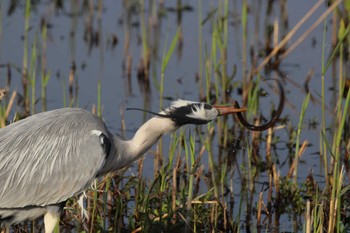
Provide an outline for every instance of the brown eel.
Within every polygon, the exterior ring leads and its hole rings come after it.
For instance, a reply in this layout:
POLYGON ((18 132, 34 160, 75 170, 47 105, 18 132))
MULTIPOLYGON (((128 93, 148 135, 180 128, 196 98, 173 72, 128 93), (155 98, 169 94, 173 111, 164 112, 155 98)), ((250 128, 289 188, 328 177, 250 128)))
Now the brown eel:
MULTIPOLYGON (((237 118, 242 125, 246 128, 253 131, 263 131, 271 127, 276 123, 282 112, 284 107, 285 95, 283 87, 281 81, 277 80, 280 94, 280 101, 277 110, 270 121, 265 124, 257 126, 251 124, 246 121, 241 112, 237 112, 236 114, 237 118)), ((237 101, 234 102, 234 107, 236 108, 240 108, 240 107, 237 101)))

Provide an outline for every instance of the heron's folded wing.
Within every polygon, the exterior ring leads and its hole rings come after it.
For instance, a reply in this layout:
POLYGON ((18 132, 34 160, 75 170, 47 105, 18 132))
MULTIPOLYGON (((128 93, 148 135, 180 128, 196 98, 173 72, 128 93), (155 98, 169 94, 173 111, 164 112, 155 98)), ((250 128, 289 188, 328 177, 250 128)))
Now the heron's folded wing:
POLYGON ((57 114, 44 114, 17 122, 5 128, 0 130, 0 208, 14 208, 28 206, 43 206, 58 203, 64 201, 68 198, 82 191, 89 186, 98 173, 99 169, 104 165, 106 155, 106 151, 101 144, 101 139, 96 132, 101 132, 108 135, 105 128, 104 124, 93 116, 85 113, 81 114, 57 114))

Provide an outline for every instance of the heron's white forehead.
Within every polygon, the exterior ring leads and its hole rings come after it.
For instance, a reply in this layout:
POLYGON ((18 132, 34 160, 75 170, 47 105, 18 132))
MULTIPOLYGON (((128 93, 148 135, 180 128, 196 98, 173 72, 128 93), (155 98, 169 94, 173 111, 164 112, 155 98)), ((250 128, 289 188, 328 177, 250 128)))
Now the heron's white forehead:
POLYGON ((193 105, 192 107, 192 111, 191 113, 186 115, 187 117, 191 117, 191 118, 207 120, 207 116, 206 111, 204 107, 204 104, 199 104, 201 105, 193 105))
POLYGON ((179 99, 175 101, 174 100, 171 104, 171 107, 177 108, 185 106, 196 103, 200 103, 198 102, 191 101, 179 99))

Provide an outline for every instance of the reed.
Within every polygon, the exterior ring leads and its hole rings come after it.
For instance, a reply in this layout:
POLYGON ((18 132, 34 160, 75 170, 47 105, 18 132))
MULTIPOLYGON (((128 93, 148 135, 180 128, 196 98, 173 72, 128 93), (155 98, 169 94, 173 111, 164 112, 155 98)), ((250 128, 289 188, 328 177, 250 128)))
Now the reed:
POLYGON ((199 94, 199 98, 204 100, 205 96, 203 88, 203 58, 202 60, 203 54, 203 33, 202 28, 203 28, 202 9, 202 0, 199 0, 198 3, 198 54, 199 60, 198 58, 199 63, 198 74, 198 80, 199 94))
POLYGON ((102 118, 102 113, 101 98, 101 81, 99 78, 97 85, 97 113, 98 117, 102 118))
POLYGON ((320 144, 320 153, 323 158, 325 173, 326 183, 328 189, 329 182, 328 174, 328 161, 327 148, 326 141, 322 140, 321 136, 325 134, 326 132, 326 117, 325 92, 325 76, 327 69, 325 65, 325 54, 326 34, 326 20, 324 21, 323 32, 322 48, 321 67, 322 71, 321 82, 321 112, 322 116, 321 123, 320 144))
POLYGON ((294 164, 293 179, 293 183, 295 187, 297 187, 298 171, 299 158, 300 152, 299 154, 300 146, 300 137, 303 126, 303 124, 305 113, 309 103, 310 97, 310 93, 308 93, 305 98, 302 105, 300 113, 299 123, 298 123, 296 139, 295 152, 293 166, 294 164))
MULTIPOLYGON (((247 24, 248 8, 247 1, 245 0, 243 0, 242 5, 242 12, 241 10, 242 16, 241 24, 242 30, 242 48, 243 52, 242 53, 242 77, 243 91, 246 92, 247 90, 247 85, 248 85, 250 80, 247 78, 251 78, 249 77, 247 77, 247 24)), ((243 95, 243 99, 245 102, 245 99, 243 95)))
POLYGON ((30 16, 31 9, 31 5, 30 1, 25 1, 25 14, 24 18, 25 22, 24 23, 24 29, 23 42, 24 46, 23 51, 22 74, 22 85, 23 89, 24 105, 25 113, 29 115, 30 109, 29 100, 29 96, 28 75, 28 36, 30 16))
POLYGON ((42 107, 41 111, 46 111, 47 107, 47 88, 48 82, 50 78, 50 71, 48 71, 46 66, 47 62, 46 52, 47 50, 47 25, 45 20, 44 19, 43 24, 41 30, 41 78, 41 97, 42 107))
MULTIPOLYGON (((194 181, 194 175, 195 169, 194 165, 195 161, 195 137, 191 136, 189 142, 184 141, 184 146, 186 159, 186 163, 187 177, 189 177, 188 184, 187 198, 187 202, 186 209, 188 213, 186 217, 186 222, 191 222, 191 217, 190 212, 192 208, 193 193, 194 181)), ((194 223, 193 228, 194 232, 196 230, 196 226, 194 223)), ((189 229, 186 229, 187 232, 189 232, 189 229)), ((190 225, 185 225, 188 226, 190 225)))
POLYGON ((32 51, 29 69, 28 75, 27 80, 28 78, 31 88, 31 114, 35 114, 36 96, 36 78, 37 60, 37 36, 35 36, 34 41, 32 47, 32 51))
MULTIPOLYGON (((340 222, 340 217, 341 195, 343 180, 344 172, 341 165, 341 153, 340 149, 342 144, 341 141, 343 133, 345 121, 347 117, 349 105, 350 97, 350 92, 348 92, 344 106, 342 106, 342 102, 344 85, 343 58, 343 42, 344 41, 340 40, 339 53, 339 79, 338 77, 339 92, 337 104, 337 108, 335 122, 335 130, 332 144, 332 148, 326 148, 331 151, 332 157, 334 158, 333 163, 332 171, 333 175, 333 179, 331 181, 333 187, 331 191, 330 201, 329 212, 328 232, 335 232, 335 226, 339 226, 340 222)), ((343 21, 341 21, 338 33, 338 38, 343 39, 345 34, 348 34, 348 30, 345 30, 345 26, 343 21)))

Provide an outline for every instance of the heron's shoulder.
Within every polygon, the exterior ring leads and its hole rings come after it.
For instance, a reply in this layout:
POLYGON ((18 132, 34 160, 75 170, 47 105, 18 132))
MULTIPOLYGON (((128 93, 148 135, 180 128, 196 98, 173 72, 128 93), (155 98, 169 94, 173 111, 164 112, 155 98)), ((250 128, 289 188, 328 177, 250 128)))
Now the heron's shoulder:
POLYGON ((103 127, 105 126, 102 120, 96 115, 84 109, 78 108, 59 108, 61 109, 57 109, 41 113, 33 116, 35 119, 35 121, 39 121, 43 123, 62 124, 67 125, 82 126, 86 127, 90 125, 92 127, 102 126, 103 127))
POLYGON ((31 133, 27 131, 35 132, 32 130, 46 130, 59 131, 63 132, 69 130, 80 130, 80 131, 96 129, 96 130, 105 131, 106 129, 104 122, 100 118, 94 114, 86 110, 79 108, 61 108, 36 114, 26 118, 13 123, 6 127, 0 130, 3 132, 6 131, 11 131, 15 130, 20 131, 25 131, 31 133))
POLYGON ((29 120, 32 118, 36 120, 40 120, 43 121, 47 119, 52 119, 50 118, 56 119, 63 118, 67 120, 73 119, 74 120, 75 118, 80 119, 90 118, 98 120, 100 119, 94 114, 93 113, 81 108, 58 108, 60 109, 56 109, 40 113, 33 115, 27 119, 29 120))
POLYGON ((93 113, 87 110, 80 108, 73 108, 68 107, 64 108, 60 108, 52 110, 46 111, 32 116, 49 115, 56 115, 54 116, 61 115, 94 115, 93 113))

